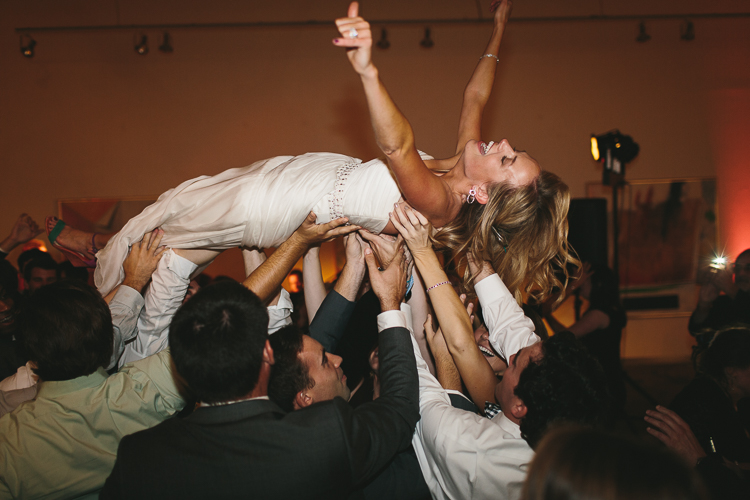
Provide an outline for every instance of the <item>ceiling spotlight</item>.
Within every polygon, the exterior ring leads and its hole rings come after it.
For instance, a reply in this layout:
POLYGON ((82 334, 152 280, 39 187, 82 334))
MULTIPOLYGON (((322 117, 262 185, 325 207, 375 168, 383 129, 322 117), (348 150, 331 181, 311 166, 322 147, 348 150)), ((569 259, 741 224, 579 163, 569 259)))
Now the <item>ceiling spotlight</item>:
POLYGON ((161 52, 166 53, 172 53, 174 49, 173 48, 171 44, 171 38, 168 32, 164 32, 163 41, 162 46, 161 44, 158 48, 161 52))
POLYGON ((649 41, 651 37, 646 31, 646 27, 645 22, 641 22, 639 25, 639 33, 636 39, 637 42, 641 43, 649 41))
POLYGON ((424 38, 420 41, 420 45, 424 48, 430 48, 434 46, 434 42, 431 38, 431 31, 429 27, 425 27, 425 33, 424 38))
POLYGON ((35 50, 34 49, 37 42, 29 35, 21 35, 20 40, 20 51, 24 57, 29 58, 33 58, 35 54, 35 50), (25 36, 28 40, 26 44, 24 44, 24 40, 25 36))
POLYGON ((388 39, 387 38, 387 32, 385 28, 383 28, 381 32, 381 36, 380 40, 376 43, 376 46, 381 49, 387 49, 390 47, 390 43, 388 39))
POLYGON ((140 41, 141 42, 136 42, 134 49, 137 53, 141 55, 147 55, 149 50, 148 45, 148 40, 146 35, 142 35, 140 41))
POLYGON ((693 41, 695 38, 694 25, 692 21, 687 21, 681 25, 681 34, 680 38, 685 41, 693 41))

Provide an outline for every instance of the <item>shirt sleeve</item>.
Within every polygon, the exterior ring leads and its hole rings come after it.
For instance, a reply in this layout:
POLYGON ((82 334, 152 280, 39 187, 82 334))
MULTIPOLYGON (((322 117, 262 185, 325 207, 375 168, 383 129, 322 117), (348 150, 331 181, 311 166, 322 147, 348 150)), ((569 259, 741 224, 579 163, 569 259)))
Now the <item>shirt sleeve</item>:
POLYGON ((267 308, 269 317, 268 329, 268 333, 271 334, 292 323, 291 318, 291 314, 293 309, 293 305, 289 294, 282 286, 279 299, 276 305, 270 306, 267 308))
POLYGON ((452 406, 449 394, 429 371, 421 356, 417 342, 412 339, 419 379, 419 402, 421 418, 417 424, 412 443, 424 477, 433 498, 442 499, 493 498, 519 498, 528 464, 533 456, 533 451, 521 437, 519 428, 506 419, 505 426, 471 412, 452 406))
POLYGON ((138 332, 137 325, 138 317, 145 303, 142 295, 132 288, 125 285, 120 285, 109 305, 112 318, 114 339, 113 340, 113 353, 107 369, 113 368, 116 364, 123 352, 125 343, 135 338, 138 332))
MULTIPOLYGON (((410 330, 406 315, 405 315, 403 310, 391 310, 380 313, 377 318, 378 331, 381 332, 389 328, 400 327, 410 330)), ((407 309, 410 306, 406 305, 407 309)), ((402 304, 402 309, 403 307, 405 304, 402 304)))
POLYGON ((179 391, 172 373, 173 366, 169 348, 158 353, 126 365, 119 371, 135 381, 144 392, 141 397, 145 400, 155 400, 157 411, 166 417, 171 415, 182 409, 185 403, 179 391))
POLYGON ((535 334, 533 322, 528 318, 497 274, 494 274, 475 284, 475 290, 482 308, 482 312, 489 334, 491 344, 497 351, 507 361, 509 357, 517 352, 522 348, 539 342, 540 338, 535 334))
POLYGON ((348 300, 335 290, 333 290, 326 295, 309 327, 310 336, 321 343, 328 352, 337 352, 338 345, 342 338, 353 313, 356 303, 348 300))

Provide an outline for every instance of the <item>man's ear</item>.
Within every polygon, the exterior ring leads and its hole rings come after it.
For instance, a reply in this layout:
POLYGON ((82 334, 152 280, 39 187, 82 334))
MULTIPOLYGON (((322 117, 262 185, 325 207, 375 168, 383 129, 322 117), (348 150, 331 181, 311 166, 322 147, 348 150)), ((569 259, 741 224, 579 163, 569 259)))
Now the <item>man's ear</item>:
POLYGON ((295 410, 307 407, 313 403, 312 397, 308 393, 306 389, 297 393, 293 402, 293 406, 295 410))
POLYGON ((524 418, 527 413, 527 408, 521 399, 515 396, 510 410, 513 417, 519 421, 524 418))
POLYGON ((270 341, 267 340, 264 347, 262 355, 262 361, 271 365, 275 363, 273 350, 270 345, 270 341))
POLYGON ((489 197, 485 185, 481 185, 479 186, 475 186, 474 188, 476 192, 475 198, 478 203, 485 205, 489 201, 489 197))

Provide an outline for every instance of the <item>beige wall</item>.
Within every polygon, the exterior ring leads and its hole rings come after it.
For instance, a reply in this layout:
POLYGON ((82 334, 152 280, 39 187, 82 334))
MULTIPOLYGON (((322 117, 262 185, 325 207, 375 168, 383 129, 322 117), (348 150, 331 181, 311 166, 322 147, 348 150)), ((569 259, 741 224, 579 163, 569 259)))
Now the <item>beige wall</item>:
MULTIPOLYGON (((336 32, 329 27, 171 30, 175 53, 159 53, 160 30, 147 30, 152 51, 144 58, 133 51, 134 31, 34 32, 38 45, 33 60, 21 57, 15 27, 111 24, 124 24, 326 19, 345 13, 346 2, 259 2, 33 1, 7 0, 0 3, 0 161, 2 172, 0 228, 8 228, 22 210, 41 222, 46 214, 56 214, 56 199, 156 195, 190 177, 218 172, 273 155, 330 150, 369 159, 377 154, 360 85, 341 52, 329 42, 336 32)), ((637 21, 511 23, 503 47, 495 92, 486 115, 486 139, 505 137, 567 180, 574 196, 584 196, 586 183, 600 179, 600 171, 588 154, 588 135, 618 128, 640 142, 641 154, 629 167, 629 179, 714 176, 728 163, 744 162, 742 155, 728 154, 720 139, 729 115, 738 122, 733 96, 747 96, 750 85, 750 19, 695 19, 696 40, 688 43, 679 39, 680 19, 648 21, 651 42, 636 44, 637 21)), ((433 49, 421 49, 422 25, 388 25, 391 49, 374 54, 384 81, 415 129, 419 148, 438 156, 453 152, 462 89, 487 40, 489 24, 432 25, 433 49)), ((745 2, 647 1, 626 2, 517 0, 515 17, 606 14, 621 15, 708 11, 737 12, 745 2)), ((363 5, 363 13, 376 19, 463 18, 477 15, 473 0, 401 2, 393 0, 363 5)), ((666 341, 655 344, 655 355, 686 354, 683 319, 655 329, 666 341)), ((745 162, 732 184, 740 189, 747 179, 745 162)), ((750 241, 736 241, 731 248, 749 247, 750 241)), ((750 130, 734 131, 737 136, 747 137, 750 130)))

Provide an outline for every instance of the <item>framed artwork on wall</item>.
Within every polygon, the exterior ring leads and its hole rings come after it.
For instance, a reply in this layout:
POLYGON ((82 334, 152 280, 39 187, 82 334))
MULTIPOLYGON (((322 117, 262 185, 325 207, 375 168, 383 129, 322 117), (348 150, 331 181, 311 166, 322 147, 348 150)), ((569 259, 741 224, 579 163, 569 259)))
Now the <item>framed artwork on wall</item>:
MULTIPOLYGON (((620 190, 618 211, 619 233, 616 243, 609 223, 610 259, 612 264, 613 245, 617 243, 619 250, 619 273, 621 291, 627 310, 652 315, 666 314, 671 316, 676 313, 689 314, 695 306, 696 286, 700 269, 705 268, 710 260, 721 252, 718 242, 718 219, 715 178, 691 178, 687 179, 632 180, 620 190)), ((612 187, 596 183, 586 185, 587 198, 606 198, 608 217, 612 221, 612 187)))

